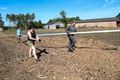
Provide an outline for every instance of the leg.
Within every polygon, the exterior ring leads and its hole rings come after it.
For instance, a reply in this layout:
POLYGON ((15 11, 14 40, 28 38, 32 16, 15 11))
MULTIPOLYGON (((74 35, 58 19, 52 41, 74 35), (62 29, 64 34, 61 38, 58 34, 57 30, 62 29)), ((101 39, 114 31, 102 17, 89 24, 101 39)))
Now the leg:
POLYGON ((72 48, 73 48, 77 47, 75 45, 76 42, 74 36, 72 36, 72 48))
POLYGON ((22 42, 21 41, 21 35, 18 35, 18 43, 22 42))
POLYGON ((29 57, 32 57, 32 47, 30 47, 29 52, 29 57))
POLYGON ((68 51, 73 52, 72 47, 72 38, 73 37, 69 36, 69 42, 68 51))
POLYGON ((33 54, 35 59, 38 59, 36 54, 35 47, 36 46, 32 46, 32 48, 33 54))

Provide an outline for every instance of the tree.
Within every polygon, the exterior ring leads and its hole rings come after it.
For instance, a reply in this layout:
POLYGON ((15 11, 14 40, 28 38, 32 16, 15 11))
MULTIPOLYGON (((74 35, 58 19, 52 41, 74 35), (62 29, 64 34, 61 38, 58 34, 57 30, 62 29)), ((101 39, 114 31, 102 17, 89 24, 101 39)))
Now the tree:
POLYGON ((34 24, 35 28, 43 28, 43 24, 42 24, 41 20, 37 21, 34 22, 35 26, 34 24))
MULTIPOLYGON (((80 21, 80 19, 77 15, 76 17, 72 17, 68 18, 67 16, 66 20, 68 24, 69 23, 76 21, 80 21)), ((53 18, 55 19, 51 19, 46 23, 48 24, 49 23, 62 22, 63 19, 61 18, 53 18)))
POLYGON ((80 21, 80 19, 78 15, 75 19, 76 21, 80 21))
POLYGON ((16 15, 17 27, 23 28, 22 25, 22 21, 23 15, 21 14, 17 15, 16 15))
POLYGON ((0 15, 0 28, 3 28, 4 22, 3 22, 1 14, 0 15))
POLYGON ((54 21, 51 19, 47 22, 50 23, 54 21))
POLYGON ((13 14, 8 14, 6 15, 6 19, 9 20, 10 25, 10 27, 12 22, 18 27, 24 28, 26 31, 28 28, 28 23, 32 21, 34 21, 35 17, 35 13, 31 14, 27 13, 28 14, 15 14, 17 15, 13 14))
POLYGON ((120 12, 116 17, 120 20, 120 12))
POLYGON ((41 20, 38 21, 38 26, 39 28, 43 28, 43 25, 41 20))
POLYGON ((62 18, 62 20, 61 20, 64 24, 65 27, 67 27, 67 22, 66 17, 66 13, 63 9, 60 13, 60 14, 62 18))
POLYGON ((11 25, 12 19, 10 14, 7 14, 6 16, 6 20, 9 21, 9 28, 11 25))
POLYGON ((34 21, 35 17, 35 13, 34 13, 30 15, 30 21, 34 21))

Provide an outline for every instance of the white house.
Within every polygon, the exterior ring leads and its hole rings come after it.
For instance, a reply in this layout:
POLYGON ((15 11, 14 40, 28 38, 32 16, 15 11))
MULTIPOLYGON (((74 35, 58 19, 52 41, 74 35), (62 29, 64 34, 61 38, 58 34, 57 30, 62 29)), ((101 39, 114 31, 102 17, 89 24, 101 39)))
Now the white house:
POLYGON ((65 25, 61 22, 56 22, 52 23, 48 23, 47 25, 43 26, 45 29, 57 29, 65 27, 63 26, 65 25))

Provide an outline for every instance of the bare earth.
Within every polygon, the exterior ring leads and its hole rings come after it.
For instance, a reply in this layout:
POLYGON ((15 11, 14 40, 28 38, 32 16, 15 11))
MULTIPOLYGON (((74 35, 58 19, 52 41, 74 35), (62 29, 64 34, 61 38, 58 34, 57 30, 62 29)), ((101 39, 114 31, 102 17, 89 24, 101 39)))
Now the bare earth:
POLYGON ((41 51, 37 51, 37 52, 40 57, 40 61, 38 62, 35 61, 34 58, 28 58, 28 49, 29 47, 24 44, 21 43, 17 45, 15 37, 7 37, 4 33, 0 33, 0 80, 120 80, 120 33, 103 34, 97 35, 98 34, 92 35, 76 36, 77 43, 76 44, 77 48, 76 49, 73 53, 67 52, 67 48, 66 46, 68 42, 68 41, 67 37, 57 36, 59 37, 42 37, 42 42, 37 42, 36 46, 40 49, 45 49, 49 53, 47 54, 43 52, 45 51, 39 52, 41 51))

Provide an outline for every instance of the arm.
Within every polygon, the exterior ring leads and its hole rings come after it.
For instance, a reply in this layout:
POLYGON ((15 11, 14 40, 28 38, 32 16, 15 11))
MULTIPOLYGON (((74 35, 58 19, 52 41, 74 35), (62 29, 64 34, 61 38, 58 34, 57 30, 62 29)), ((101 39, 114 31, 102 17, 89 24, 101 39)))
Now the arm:
POLYGON ((70 33, 69 28, 68 26, 65 30, 65 31, 68 35, 70 33))
POLYGON ((37 42, 38 40, 40 43, 41 39, 36 35, 37 42))

